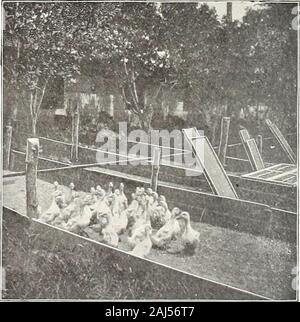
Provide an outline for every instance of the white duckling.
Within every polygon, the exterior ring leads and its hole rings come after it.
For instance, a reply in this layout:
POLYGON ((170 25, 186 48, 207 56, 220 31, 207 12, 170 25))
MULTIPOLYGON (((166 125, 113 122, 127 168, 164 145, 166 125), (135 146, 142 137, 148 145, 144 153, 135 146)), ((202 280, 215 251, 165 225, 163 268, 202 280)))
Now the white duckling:
POLYGON ((102 242, 113 247, 118 247, 119 239, 119 237, 112 224, 111 223, 111 216, 107 214, 104 214, 102 217, 102 224, 106 226, 102 229, 102 232, 103 238, 102 242))
POLYGON ((62 199, 61 199, 64 204, 65 202, 65 194, 64 194, 62 189, 57 181, 56 180, 53 184, 54 188, 54 192, 55 192, 59 195, 60 195, 62 199))
POLYGON ((136 197, 135 193, 133 193, 131 194, 132 200, 127 209, 123 211, 126 215, 128 219, 128 224, 127 226, 131 228, 134 224, 135 223, 135 219, 134 214, 138 211, 139 207, 139 203, 136 197))
POLYGON ((153 192, 152 197, 153 195, 153 204, 152 205, 154 208, 158 206, 159 198, 158 193, 157 192, 153 192))
POLYGON ((114 186, 112 182, 109 182, 108 190, 107 191, 106 195, 106 199, 109 205, 111 205, 111 203, 113 199, 113 188, 114 186))
POLYGON ((153 188, 147 188, 146 191, 146 193, 150 201, 150 205, 153 205, 154 201, 154 193, 152 189, 153 188))
POLYGON ((91 187, 90 192, 93 197, 93 200, 95 204, 96 204, 98 200, 97 193, 96 189, 93 187, 91 187))
POLYGON ((77 233, 81 232, 84 229, 89 225, 94 214, 92 210, 91 211, 90 206, 93 200, 92 199, 90 195, 87 195, 84 199, 82 203, 82 213, 68 221, 66 227, 69 231, 77 233))
POLYGON ((55 180, 53 184, 54 188, 54 191, 58 191, 59 187, 59 183, 56 181, 55 180))
POLYGON ((135 221, 131 229, 131 235, 134 235, 136 230, 140 227, 144 225, 150 225, 151 227, 150 216, 149 199, 145 197, 141 199, 141 200, 138 211, 134 216, 135 221))
POLYGON ((75 187, 75 186, 73 182, 71 182, 69 186, 69 192, 66 197, 66 203, 69 204, 74 200, 75 190, 74 191, 75 187))
POLYGON ((135 200, 137 201, 138 205, 138 206, 136 210, 132 212, 132 217, 133 215, 134 222, 138 221, 141 217, 145 209, 145 198, 143 196, 139 195, 135 195, 135 200))
POLYGON ((165 225, 158 230, 153 236, 151 236, 152 241, 155 246, 161 248, 167 246, 172 239, 175 238, 179 235, 181 231, 180 226, 176 218, 180 213, 180 209, 176 207, 172 209, 171 218, 167 221, 165 225))
POLYGON ((136 196, 141 195, 141 189, 140 191, 141 188, 140 187, 136 187, 135 192, 135 194, 136 196))
POLYGON ((153 207, 153 211, 151 217, 151 221, 152 227, 159 229, 168 222, 168 221, 171 217, 171 213, 168 207, 166 200, 164 196, 160 196, 157 203, 156 208, 154 205, 153 207))
POLYGON ((57 202, 61 200, 61 191, 57 190, 55 186, 55 190, 52 194, 52 201, 50 206, 44 213, 43 212, 39 218, 40 221, 47 223, 51 223, 56 217, 60 215, 61 211, 61 210, 57 202))
POLYGON ((61 216, 60 216, 66 223, 70 218, 75 217, 80 214, 81 209, 80 206, 80 197, 78 192, 74 192, 73 197, 73 199, 70 204, 69 204, 64 208, 61 211, 61 216))
POLYGON ((120 213, 120 193, 119 189, 115 189, 114 194, 113 192, 112 200, 110 208, 111 208, 112 215, 118 217, 120 213))
POLYGON ((143 216, 144 219, 146 224, 150 225, 151 228, 151 223, 150 219, 152 214, 154 210, 153 210, 151 202, 152 202, 152 200, 150 196, 146 196, 145 199, 145 210, 143 216))
POLYGON ((93 208, 99 215, 107 213, 111 214, 111 209, 108 204, 108 202, 106 198, 106 193, 104 189, 98 190, 96 188, 96 192, 98 200, 97 200, 96 204, 93 205, 93 208))
POLYGON ((132 235, 131 236, 127 238, 128 245, 133 249, 136 245, 144 240, 146 236, 146 233, 145 228, 150 225, 143 224, 134 230, 132 235))
POLYGON ((128 218, 131 217, 133 217, 133 214, 137 211, 139 207, 139 203, 134 192, 133 194, 132 192, 131 196, 132 200, 127 209, 126 210, 126 211, 128 218))
POLYGON ((120 191, 117 188, 114 193, 114 198, 112 202, 112 224, 115 229, 115 231, 119 234, 123 233, 126 229, 128 224, 128 219, 127 214, 123 211, 121 211, 120 191))
POLYGON ((138 257, 144 258, 150 253, 152 246, 152 242, 150 237, 152 232, 152 229, 148 224, 145 229, 145 233, 146 233, 145 239, 136 245, 131 252, 128 252, 131 254, 138 257))
POLYGON ((119 189, 120 191, 120 201, 121 205, 120 210, 123 211, 128 208, 128 200, 125 194, 124 189, 124 183, 121 182, 120 185, 119 189))
POLYGON ((181 237, 183 243, 185 247, 185 250, 190 253, 193 254, 195 253, 195 250, 199 244, 199 241, 200 233, 192 228, 191 225, 190 216, 188 212, 183 212, 176 216, 177 219, 183 219, 184 221, 184 230, 181 237))

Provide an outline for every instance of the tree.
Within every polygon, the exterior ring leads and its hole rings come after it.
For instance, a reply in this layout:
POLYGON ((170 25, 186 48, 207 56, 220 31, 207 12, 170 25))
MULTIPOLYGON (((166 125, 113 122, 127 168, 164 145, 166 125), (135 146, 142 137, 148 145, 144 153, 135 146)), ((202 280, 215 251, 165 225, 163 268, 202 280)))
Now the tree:
POLYGON ((59 76, 65 79, 71 79, 79 72, 80 62, 85 54, 84 47, 86 43, 82 41, 88 33, 94 32, 95 24, 95 16, 101 11, 102 15, 96 19, 104 23, 112 16, 107 12, 114 6, 104 6, 100 4, 96 7, 88 3, 5 3, 4 7, 6 14, 6 27, 4 33, 4 74, 4 80, 7 86, 11 88, 15 94, 17 104, 29 111, 31 117, 32 135, 36 136, 37 123, 40 112, 40 108, 50 79, 59 76))
POLYGON ((166 82, 165 76, 168 65, 168 59, 161 42, 161 23, 162 19, 158 12, 157 4, 153 3, 118 3, 118 8, 112 21, 102 30, 96 30, 94 35, 97 40, 90 47, 87 53, 86 60, 92 62, 94 66, 97 65, 94 71, 113 80, 110 85, 117 87, 122 95, 127 108, 138 117, 141 127, 147 130, 151 129, 151 121, 153 113, 153 101, 151 102, 148 97, 149 91, 152 87, 157 87, 154 98, 158 96, 161 89, 160 83, 166 82))
POLYGON ((258 10, 249 10, 244 18, 243 25, 243 35, 249 40, 244 45, 244 51, 248 66, 248 73, 251 73, 247 79, 250 90, 249 96, 256 99, 258 104, 266 105, 281 128, 285 126, 295 129, 296 125, 297 95, 297 33, 292 27, 292 21, 294 17, 292 10, 295 4, 265 4, 258 10))
POLYGON ((213 128, 211 136, 214 142, 216 126, 218 118, 215 116, 222 112, 222 107, 225 95, 223 85, 224 73, 222 45, 224 41, 224 34, 222 24, 218 21, 215 9, 209 8, 206 4, 198 5, 197 3, 163 4, 161 10, 162 14, 165 19, 165 28, 164 32, 165 42, 169 52, 174 81, 177 89, 181 89, 183 93, 183 98, 185 107, 188 111, 189 125, 208 129, 213 128))

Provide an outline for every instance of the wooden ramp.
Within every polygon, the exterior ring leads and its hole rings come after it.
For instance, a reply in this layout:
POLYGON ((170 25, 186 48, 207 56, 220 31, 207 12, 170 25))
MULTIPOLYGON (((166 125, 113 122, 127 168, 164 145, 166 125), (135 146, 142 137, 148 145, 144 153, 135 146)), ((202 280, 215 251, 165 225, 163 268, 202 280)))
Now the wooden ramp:
POLYGON ((266 123, 270 130, 277 140, 291 162, 295 164, 296 162, 296 156, 291 147, 285 138, 282 133, 278 128, 271 120, 267 119, 266 122, 266 123))
POLYGON ((206 136, 201 136, 196 128, 190 128, 188 129, 183 129, 183 132, 187 140, 191 146, 197 162, 203 168, 203 172, 211 188, 215 194, 222 196, 231 198, 238 199, 238 196, 233 186, 224 169, 215 152, 209 141, 206 136))
POLYGON ((255 139, 251 139, 249 133, 247 129, 243 129, 239 131, 240 139, 241 137, 242 144, 245 150, 249 161, 253 170, 256 171, 264 169, 265 167, 264 163, 256 143, 255 139))

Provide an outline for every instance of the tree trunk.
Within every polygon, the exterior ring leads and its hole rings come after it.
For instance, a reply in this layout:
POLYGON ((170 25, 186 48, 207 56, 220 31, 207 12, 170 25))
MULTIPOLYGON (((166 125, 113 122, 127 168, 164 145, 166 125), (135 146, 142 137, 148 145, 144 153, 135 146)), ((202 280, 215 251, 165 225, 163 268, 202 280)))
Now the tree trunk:
POLYGON ((152 122, 153 113, 153 109, 152 105, 149 105, 145 110, 143 113, 139 113, 139 119, 141 127, 144 130, 148 133, 152 130, 151 122, 152 122))
POLYGON ((37 129, 36 130, 37 125, 37 121, 35 117, 33 120, 32 118, 32 136, 35 137, 36 137, 37 129))

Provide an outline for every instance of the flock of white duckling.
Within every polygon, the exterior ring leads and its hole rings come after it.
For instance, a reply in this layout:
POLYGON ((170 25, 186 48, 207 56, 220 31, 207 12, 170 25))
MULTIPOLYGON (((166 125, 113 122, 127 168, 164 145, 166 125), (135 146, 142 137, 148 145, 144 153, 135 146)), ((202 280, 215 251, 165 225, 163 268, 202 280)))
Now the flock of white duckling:
POLYGON ((128 205, 128 200, 124 192, 124 184, 120 183, 119 187, 114 189, 113 183, 109 183, 107 191, 99 185, 95 188, 91 188, 89 193, 77 192, 73 183, 70 184, 68 191, 64 192, 61 186, 56 182, 54 182, 54 191, 52 195, 53 199, 49 208, 44 212, 39 214, 38 220, 61 228, 77 234, 97 240, 114 247, 118 247, 122 235, 126 236, 127 243, 131 249, 130 253, 136 256, 145 257, 150 253, 152 247, 169 250, 171 245, 177 245, 177 252, 185 252, 192 256, 199 243, 199 232, 193 229, 191 225, 189 213, 182 211, 178 208, 174 207, 171 212, 164 196, 159 195, 150 188, 137 187, 135 191, 131 196, 132 201, 128 205))

